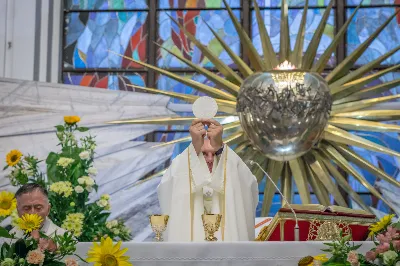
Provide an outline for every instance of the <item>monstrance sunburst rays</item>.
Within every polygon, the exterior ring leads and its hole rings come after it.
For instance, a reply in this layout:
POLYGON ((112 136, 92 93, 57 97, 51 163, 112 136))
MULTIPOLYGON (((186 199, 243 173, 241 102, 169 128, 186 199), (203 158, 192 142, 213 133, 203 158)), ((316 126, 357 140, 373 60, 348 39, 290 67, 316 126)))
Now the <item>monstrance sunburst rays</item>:
MULTIPOLYGON (((338 205, 348 206, 340 191, 340 186, 350 197, 364 209, 369 209, 358 194, 351 188, 343 173, 347 173, 355 178, 374 195, 393 209, 392 205, 379 193, 351 163, 360 167, 400 188, 400 183, 382 170, 376 167, 352 150, 350 146, 357 146, 369 150, 400 157, 400 153, 354 134, 347 130, 386 132, 400 132, 400 126, 381 122, 396 120, 400 119, 400 110, 371 110, 374 105, 400 98, 400 95, 380 97, 379 94, 400 84, 400 79, 374 86, 364 87, 369 83, 387 73, 400 67, 399 65, 370 74, 373 69, 399 50, 400 46, 394 49, 354 71, 350 71, 357 60, 400 10, 398 10, 356 49, 331 71, 325 79, 329 86, 333 101, 333 106, 328 124, 317 145, 303 156, 286 162, 274 161, 255 149, 237 120, 224 125, 225 130, 236 129, 223 140, 230 145, 235 145, 235 150, 245 161, 251 159, 263 166, 276 182, 281 178, 282 191, 288 199, 292 201, 292 179, 297 187, 303 204, 311 203, 309 184, 321 204, 329 205, 329 194, 333 196, 338 205)), ((162 47, 166 51, 185 63, 194 71, 216 84, 217 89, 175 74, 166 70, 120 55, 134 62, 200 91, 216 99, 220 111, 228 116, 237 116, 236 109, 237 98, 240 87, 244 80, 255 72, 269 71, 286 60, 294 64, 297 68, 313 72, 322 73, 327 65, 330 58, 362 3, 356 9, 336 35, 330 45, 320 57, 316 58, 317 50, 335 0, 330 1, 305 53, 303 51, 308 1, 306 0, 298 35, 293 50, 290 49, 288 14, 288 4, 286 0, 281 1, 281 22, 280 47, 278 57, 274 51, 270 38, 264 24, 257 2, 253 0, 255 13, 260 34, 263 56, 259 55, 251 40, 230 8, 224 0, 226 8, 239 36, 244 53, 248 56, 250 66, 233 51, 213 29, 209 28, 238 69, 238 73, 231 69, 190 33, 177 21, 170 17, 180 28, 191 42, 214 64, 219 74, 214 73, 193 63, 175 52, 162 47)), ((112 121, 117 124, 158 124, 179 125, 190 124, 193 117, 164 117, 139 120, 112 121)), ((163 94, 192 104, 199 96, 163 91, 154 88, 136 87, 147 92, 163 94)), ((275 191, 274 187, 267 182, 264 193, 264 200, 262 206, 262 216, 267 215, 270 208, 275 191)), ((170 145, 175 143, 191 141, 189 136, 159 145, 170 145)), ((264 174, 254 167, 252 171, 260 182, 264 179, 264 174)))

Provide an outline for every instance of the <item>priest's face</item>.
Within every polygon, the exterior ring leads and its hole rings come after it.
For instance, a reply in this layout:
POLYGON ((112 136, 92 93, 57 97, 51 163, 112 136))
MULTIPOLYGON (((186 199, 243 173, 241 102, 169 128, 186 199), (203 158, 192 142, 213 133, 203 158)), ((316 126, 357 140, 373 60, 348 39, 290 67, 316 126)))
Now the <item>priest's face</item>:
POLYGON ((50 210, 50 206, 48 198, 39 190, 34 190, 34 191, 27 193, 25 193, 17 197, 17 208, 18 214, 20 217, 25 214, 36 214, 42 217, 42 218, 44 222, 46 218, 49 214, 50 210))
POLYGON ((215 154, 214 149, 211 145, 209 139, 204 139, 204 143, 201 149, 201 153, 202 152, 210 172, 211 173, 213 168, 214 158, 215 154))

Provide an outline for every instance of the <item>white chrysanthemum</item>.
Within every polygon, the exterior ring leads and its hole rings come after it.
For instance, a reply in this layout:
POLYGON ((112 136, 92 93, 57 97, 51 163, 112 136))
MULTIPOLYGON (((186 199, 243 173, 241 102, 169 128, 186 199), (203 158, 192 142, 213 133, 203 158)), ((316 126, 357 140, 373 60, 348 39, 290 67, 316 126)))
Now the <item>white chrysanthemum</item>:
POLYGON ((102 196, 101 194, 101 199, 108 200, 106 201, 110 200, 110 195, 108 194, 103 194, 102 196))
POLYGON ((85 189, 90 193, 93 191, 93 187, 89 186, 88 185, 85 189))
POLYGON ((84 188, 83 187, 78 185, 79 186, 77 186, 74 188, 75 192, 79 194, 84 192, 84 188))
POLYGON ((89 177, 88 176, 85 180, 85 184, 88 186, 93 186, 95 183, 93 178, 89 177))
POLYGON ((108 205, 108 201, 103 199, 101 199, 95 203, 100 207, 104 207, 103 208, 107 206, 108 205))
POLYGON ((84 151, 80 153, 79 156, 82 160, 86 160, 90 158, 90 154, 89 151, 84 151))
POLYGON ((97 175, 98 172, 96 168, 94 167, 90 167, 88 170, 88 174, 93 175, 97 175))

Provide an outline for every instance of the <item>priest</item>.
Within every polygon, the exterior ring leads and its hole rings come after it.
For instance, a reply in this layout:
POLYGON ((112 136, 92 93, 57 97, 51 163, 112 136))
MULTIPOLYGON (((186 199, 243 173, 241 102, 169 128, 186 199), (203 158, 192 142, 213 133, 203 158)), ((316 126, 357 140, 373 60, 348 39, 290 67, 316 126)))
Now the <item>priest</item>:
MULTIPOLYGON (((17 210, 19 217, 21 217, 26 214, 36 214, 41 217, 43 221, 40 227, 40 232, 45 235, 49 237, 53 237, 56 235, 63 235, 66 231, 53 223, 48 217, 50 210, 51 206, 49 202, 47 190, 40 185, 35 183, 29 183, 20 187, 17 191, 15 195, 17 202, 17 210)), ((32 237, 39 241, 40 245, 45 246, 47 250, 51 251, 55 251, 57 248, 56 244, 50 239, 41 239, 38 229, 31 232, 32 237)), ((24 232, 19 229, 15 227, 9 232, 15 235, 16 238, 20 238, 24 236, 24 232)))
POLYGON ((212 119, 195 119, 189 129, 192 141, 188 148, 175 158, 162 178, 158 188, 158 196, 162 213, 169 215, 167 230, 164 234, 165 241, 176 242, 204 241, 205 236, 201 214, 222 214, 220 230, 214 234, 221 241, 245 241, 254 240, 255 209, 258 203, 258 189, 257 180, 246 165, 235 152, 222 142, 223 128, 220 123, 212 119))

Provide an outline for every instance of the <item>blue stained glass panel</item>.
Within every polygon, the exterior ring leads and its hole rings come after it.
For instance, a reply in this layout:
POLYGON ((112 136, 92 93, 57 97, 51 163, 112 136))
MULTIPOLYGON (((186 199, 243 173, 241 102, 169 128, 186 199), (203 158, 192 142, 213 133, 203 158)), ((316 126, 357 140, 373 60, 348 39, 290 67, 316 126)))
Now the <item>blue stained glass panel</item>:
MULTIPOLYGON (((205 96, 205 94, 194 89, 175 80, 163 75, 159 75, 157 81, 157 88, 161 90, 180 93, 191 95, 205 96)), ((182 74, 182 76, 209 86, 213 87, 216 85, 215 84, 211 82, 205 77, 201 75, 197 74, 182 74)), ((171 103, 186 103, 188 102, 182 100, 171 98, 171 103)))
MULTIPOLYGON (((282 0, 257 0, 258 5, 261 7, 280 7, 281 5, 282 0)), ((309 0, 309 6, 313 6, 324 7, 328 5, 330 1, 331 0, 309 0)), ((294 7, 304 6, 305 2, 305 0, 288 0, 288 5, 294 7)))
POLYGON ((146 86, 145 85, 146 74, 134 73, 117 74, 107 73, 77 73, 63 72, 63 83, 66 84, 93 87, 112 90, 116 90, 135 91, 135 88, 128 85, 146 86))
MULTIPOLYGON (((221 8, 225 7, 224 2, 221 0, 188 0, 184 1, 178 0, 158 0, 159 5, 158 3, 159 8, 183 8, 181 9, 190 8, 221 8)), ((227 0, 227 3, 231 8, 235 8, 240 7, 240 0, 227 0)))
MULTIPOLYGON (((400 2, 397 0, 364 0, 362 4, 363 5, 365 6, 370 5, 389 5, 400 4, 400 2)), ((359 5, 362 0, 347 0, 346 3, 348 5, 359 5)))
POLYGON ((146 61, 147 57, 146 49, 147 45, 147 29, 146 24, 147 12, 72 12, 67 14, 65 18, 66 28, 63 53, 64 69, 109 68, 125 69, 142 67, 131 61, 109 51, 124 55, 140 61, 146 61))
MULTIPOLYGON (((196 37, 201 43, 209 48, 213 54, 217 56, 225 63, 229 65, 233 63, 231 59, 211 32, 207 25, 211 26, 236 54, 240 54, 240 41, 233 24, 227 12, 223 10, 194 10, 190 11, 159 11, 159 30, 158 28, 159 43, 162 47, 177 53, 192 62, 204 67, 211 67, 214 65, 203 54, 185 35, 180 29, 168 16, 169 15, 185 25, 186 30, 196 37)), ((158 66, 163 67, 187 68, 187 65, 163 49, 158 48, 157 59, 158 66)), ((239 18, 241 13, 234 10, 234 14, 239 18)))
POLYGON ((120 9, 118 10, 125 9, 148 9, 147 0, 65 0, 64 8, 67 10, 107 10, 120 9))
MULTIPOLYGON (((351 54, 359 45, 363 42, 395 12, 395 8, 384 7, 386 8, 360 8, 350 25, 347 34, 347 55, 351 54)), ((383 55, 393 49, 397 47, 400 42, 400 20, 393 19, 371 44, 363 54, 356 62, 357 65, 363 65, 383 55)), ((384 65, 392 65, 400 63, 400 51, 398 51, 382 63, 384 65)), ((346 15, 350 16, 354 9, 349 9, 346 15)))
MULTIPOLYGON (((265 22, 265 24, 275 52, 279 53, 280 37, 280 22, 281 20, 280 15, 281 13, 279 9, 277 10, 262 10, 261 12, 265 22)), ((306 27, 306 32, 304 42, 304 50, 305 52, 321 19, 325 10, 326 9, 310 9, 308 12, 306 27)), ((316 58, 319 58, 330 44, 334 37, 335 28, 334 25, 334 12, 332 11, 329 17, 325 30, 318 48, 316 58)), ((291 48, 293 51, 296 40, 302 16, 303 10, 289 10, 289 25, 291 48)), ((254 10, 252 16, 252 37, 253 43, 260 54, 263 54, 257 21, 254 10)), ((335 58, 333 54, 328 63, 329 67, 335 65, 335 58)))

